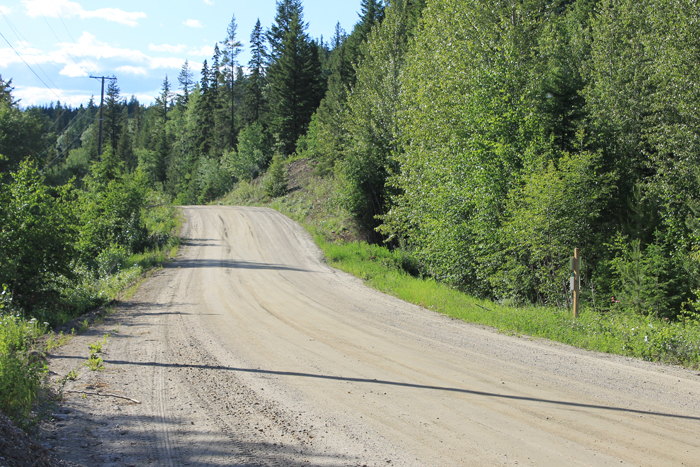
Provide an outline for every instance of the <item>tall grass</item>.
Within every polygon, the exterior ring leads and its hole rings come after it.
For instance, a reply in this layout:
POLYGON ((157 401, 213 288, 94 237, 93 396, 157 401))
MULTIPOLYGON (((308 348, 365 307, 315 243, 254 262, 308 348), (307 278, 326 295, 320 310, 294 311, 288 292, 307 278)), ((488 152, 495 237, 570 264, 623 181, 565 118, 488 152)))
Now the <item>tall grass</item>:
POLYGON ((503 332, 545 338, 586 349, 681 365, 697 369, 700 365, 700 322, 689 317, 675 322, 659 318, 611 312, 601 313, 585 308, 576 320, 569 310, 538 306, 513 307, 475 298, 429 278, 419 277, 417 266, 407 253, 365 243, 333 243, 318 234, 314 237, 331 265, 363 279, 367 285, 404 300, 461 320, 493 327, 503 332))
POLYGON ((27 321, 19 316, 10 314, 5 307, 4 314, 0 315, 0 411, 9 417, 22 428, 28 428, 32 425, 31 411, 35 400, 39 397, 47 370, 46 365, 37 354, 32 353, 34 343, 38 337, 45 333, 46 325, 37 323, 36 319, 27 321))

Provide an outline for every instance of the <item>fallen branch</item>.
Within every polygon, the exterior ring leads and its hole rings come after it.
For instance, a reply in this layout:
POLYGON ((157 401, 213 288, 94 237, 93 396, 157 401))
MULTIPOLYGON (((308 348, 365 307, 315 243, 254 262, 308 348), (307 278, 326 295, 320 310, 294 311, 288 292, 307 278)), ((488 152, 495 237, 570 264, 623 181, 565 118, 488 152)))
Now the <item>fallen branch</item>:
POLYGON ((114 394, 110 394, 93 392, 86 391, 72 390, 65 390, 62 392, 69 393, 74 393, 90 395, 106 397, 113 397, 128 400, 135 403, 140 404, 141 402, 137 400, 127 397, 114 394))

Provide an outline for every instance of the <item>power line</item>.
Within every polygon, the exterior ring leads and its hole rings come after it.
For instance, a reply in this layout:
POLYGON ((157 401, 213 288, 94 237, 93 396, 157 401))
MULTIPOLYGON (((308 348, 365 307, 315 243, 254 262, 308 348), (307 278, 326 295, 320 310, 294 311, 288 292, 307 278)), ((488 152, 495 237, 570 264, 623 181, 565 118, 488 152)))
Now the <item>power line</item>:
MULTIPOLYGON (((63 152, 61 152, 53 159, 42 169, 40 173, 42 173, 48 169, 53 163, 64 155, 63 152)), ((82 136, 82 132, 76 136, 76 137, 65 147, 69 149, 73 144, 76 141, 82 136)), ((87 126, 89 127, 90 124, 92 124, 97 116, 97 113, 95 113, 90 121, 87 126)), ((37 157, 38 159, 49 150, 51 146, 49 146, 44 152, 37 157)), ((88 108, 85 108, 85 112, 87 112, 88 108)), ((85 117, 85 114, 84 114, 81 118, 85 117)), ((64 132, 68 130, 68 127, 64 132)))
MULTIPOLYGON (((20 53, 16 50, 5 36, 0 31, 0 35, 21 60, 48 90, 57 97, 57 100, 60 101, 61 97, 50 87, 43 80, 34 70, 24 59, 20 53)), ((54 121, 48 129, 49 132, 60 120, 60 118, 66 110, 65 108, 58 117, 54 121)), ((7 22, 7 17, 0 11, 0 12, 7 22)), ((64 101, 67 101, 64 96, 64 101)))
MULTIPOLYGON (((56 96, 58 101, 62 99, 67 103, 68 99, 64 96, 62 98, 49 86, 43 80, 24 59, 21 55, 12 45, 6 37, 0 32, 0 35, 24 63, 49 91, 56 96)), ((18 39, 22 40, 31 45, 21 34, 13 24, 9 20, 9 18, 0 11, 0 13, 18 38, 18 39), (19 39, 21 35, 22 39, 19 39)), ((60 120, 60 119, 67 110, 65 107, 54 121, 47 131, 50 131, 60 120)), ((58 88, 48 76, 44 70, 37 64, 39 68, 54 86, 58 88)))
MULTIPOLYGON (((17 27, 10 21, 8 17, 0 12, 5 20, 8 24, 15 35, 19 41, 23 41, 28 45, 32 46, 31 42, 26 39, 21 33, 17 27)), ((41 71, 50 83, 58 90, 58 87, 51 79, 48 74, 44 71, 40 64, 36 63, 37 68, 41 71)), ((57 71, 60 71, 56 66, 49 62, 57 71)))
POLYGON ((30 65, 26 62, 22 56, 12 45, 0 31, 0 35, 10 47, 22 61, 47 89, 52 93, 60 100, 61 98, 54 91, 51 87, 49 87, 30 65))
POLYGON ((99 142, 98 151, 98 155, 101 156, 102 154, 103 132, 103 118, 104 90, 105 80, 116 81, 116 77, 109 77, 103 76, 99 77, 90 75, 90 78, 95 79, 101 80, 102 89, 101 94, 100 113, 99 142))
MULTIPOLYGON (((58 41, 61 42, 61 40, 57 35, 44 15, 42 13, 42 17, 49 28, 58 41)), ((72 55, 67 52, 66 53, 73 63, 78 67, 80 66, 78 64, 72 55)))
POLYGON ((59 17, 59 18, 61 21, 69 36, 73 42, 73 43, 77 43, 76 42, 72 36, 63 19, 59 12, 57 13, 59 17))

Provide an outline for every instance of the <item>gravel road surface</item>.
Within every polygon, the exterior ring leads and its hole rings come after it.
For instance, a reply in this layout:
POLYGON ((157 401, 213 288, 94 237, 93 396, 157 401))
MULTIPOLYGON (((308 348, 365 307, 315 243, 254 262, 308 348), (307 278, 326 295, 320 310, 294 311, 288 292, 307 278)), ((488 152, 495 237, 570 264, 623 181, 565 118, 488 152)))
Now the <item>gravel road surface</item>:
POLYGON ((57 380, 75 368, 81 375, 66 384, 65 400, 52 421, 42 426, 42 437, 63 459, 85 465, 240 466, 304 465, 317 466, 485 466, 700 465, 700 375, 687 370, 580 350, 546 341, 510 336, 448 318, 369 289, 357 279, 327 266, 311 238, 299 225, 269 208, 213 207, 185 207, 184 244, 177 259, 145 281, 133 297, 121 303, 116 312, 51 355, 49 364, 57 380), (90 372, 83 364, 89 355, 87 345, 110 333, 103 350, 105 371, 90 372), (127 396, 139 403, 109 395, 127 396))

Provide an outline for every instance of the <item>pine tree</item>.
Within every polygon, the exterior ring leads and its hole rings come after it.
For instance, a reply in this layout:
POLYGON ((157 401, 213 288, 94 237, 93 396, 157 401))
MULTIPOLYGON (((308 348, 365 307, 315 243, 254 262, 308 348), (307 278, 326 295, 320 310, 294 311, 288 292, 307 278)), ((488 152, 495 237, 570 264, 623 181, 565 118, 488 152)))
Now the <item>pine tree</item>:
POLYGON ((187 59, 183 65, 181 70, 178 76, 178 81, 183 94, 179 96, 178 101, 181 105, 186 105, 189 99, 189 95, 194 85, 193 74, 191 70, 187 59))
POLYGON ((120 94, 120 90, 116 80, 110 80, 105 101, 103 132, 104 136, 103 141, 107 142, 115 152, 118 148, 118 144, 121 127, 121 114, 122 108, 125 104, 122 99, 120 94))
POLYGON ((235 111, 236 107, 236 97, 234 89, 236 79, 235 74, 235 70, 238 64, 237 58, 242 49, 242 43, 236 39, 237 26, 234 15, 227 28, 227 35, 224 41, 224 55, 223 64, 227 67, 225 73, 225 80, 228 88, 230 103, 230 125, 228 146, 232 149, 235 145, 236 133, 235 111))
POLYGON ((286 34, 289 32, 291 23, 294 16, 297 15, 299 23, 303 24, 302 14, 303 8, 300 0, 278 0, 276 4, 277 13, 275 17, 275 22, 271 27, 267 34, 267 38, 270 43, 271 50, 269 55, 270 63, 274 63, 280 56, 286 34))
POLYGON ((289 30, 284 37, 284 41, 277 49, 278 59, 269 67, 269 78, 271 87, 272 131, 277 137, 281 152, 288 155, 294 152, 297 139, 306 131, 312 115, 321 100, 321 87, 319 79, 321 73, 318 49, 315 43, 309 40, 308 35, 304 32, 305 26, 301 21, 299 14, 295 13, 289 25, 289 30))
POLYGON ((160 118, 165 122, 168 120, 168 112, 172 103, 172 97, 171 86, 168 79, 167 74, 162 84, 161 93, 156 99, 156 104, 160 118))
POLYGON ((215 123, 214 120, 214 111, 215 105, 213 92, 210 87, 211 75, 207 62, 205 59, 201 73, 200 97, 197 101, 197 107, 195 111, 197 122, 197 127, 196 146, 200 156, 208 155, 213 146, 212 141, 213 131, 215 123))
POLYGON ((250 74, 245 95, 245 115, 247 124, 252 124, 261 119, 264 109, 264 105, 263 90, 265 78, 265 63, 268 56, 260 20, 258 19, 250 37, 251 58, 248 64, 250 74))

